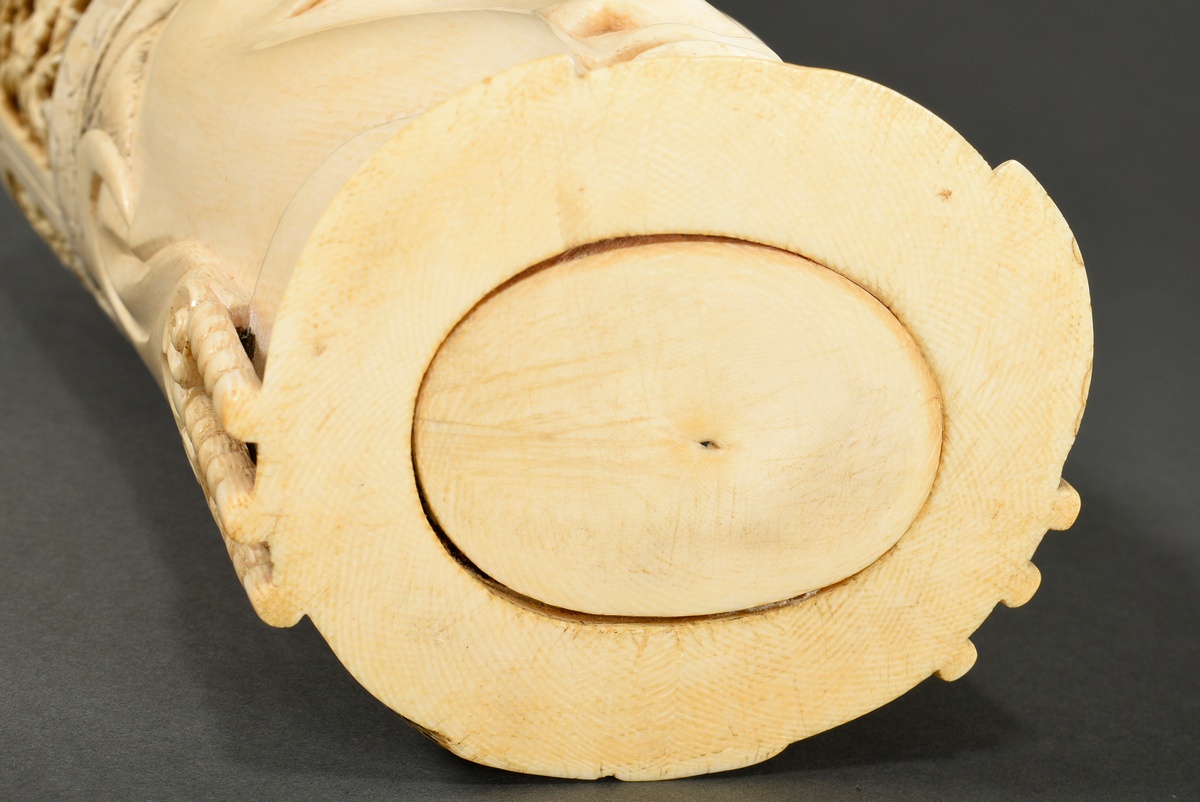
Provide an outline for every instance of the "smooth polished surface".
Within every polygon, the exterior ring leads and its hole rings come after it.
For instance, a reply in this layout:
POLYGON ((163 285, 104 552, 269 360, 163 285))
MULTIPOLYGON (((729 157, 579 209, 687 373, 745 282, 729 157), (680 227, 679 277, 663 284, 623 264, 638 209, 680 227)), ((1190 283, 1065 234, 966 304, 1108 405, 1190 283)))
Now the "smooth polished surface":
POLYGON ((561 262, 519 279, 478 306, 443 344, 425 379, 416 413, 414 454, 426 501, 446 536, 485 574, 520 594, 561 609, 605 616, 673 617, 721 614, 783 601, 839 582, 875 561, 905 533, 929 495, 941 450, 942 410, 937 386, 909 333, 875 297, 833 271, 784 251, 733 242, 670 241, 622 246, 561 262))

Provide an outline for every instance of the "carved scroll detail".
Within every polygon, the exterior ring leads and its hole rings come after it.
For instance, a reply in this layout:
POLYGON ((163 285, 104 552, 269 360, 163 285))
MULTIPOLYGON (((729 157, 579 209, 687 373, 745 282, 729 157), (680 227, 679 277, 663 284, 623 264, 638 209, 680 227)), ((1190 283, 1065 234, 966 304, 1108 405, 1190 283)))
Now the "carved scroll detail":
POLYGON ((274 565, 264 529, 253 512, 256 466, 249 446, 229 430, 251 410, 262 386, 239 336, 239 320, 245 306, 218 277, 201 271, 184 281, 163 342, 163 355, 168 376, 167 393, 174 408, 186 451, 220 529, 238 577, 259 614, 270 624, 292 626, 299 617, 281 595, 274 581, 274 565))

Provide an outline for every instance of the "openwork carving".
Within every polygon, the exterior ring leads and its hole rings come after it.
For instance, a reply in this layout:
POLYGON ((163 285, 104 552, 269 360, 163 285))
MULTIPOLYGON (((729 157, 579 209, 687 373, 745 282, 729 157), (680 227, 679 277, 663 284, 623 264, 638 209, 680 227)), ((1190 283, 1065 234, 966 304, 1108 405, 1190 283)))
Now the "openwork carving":
POLYGON ((51 98, 67 41, 79 18, 92 0, 0 0, 0 89, 4 104, 15 117, 27 136, 31 147, 44 163, 46 159, 47 127, 46 105, 51 98))

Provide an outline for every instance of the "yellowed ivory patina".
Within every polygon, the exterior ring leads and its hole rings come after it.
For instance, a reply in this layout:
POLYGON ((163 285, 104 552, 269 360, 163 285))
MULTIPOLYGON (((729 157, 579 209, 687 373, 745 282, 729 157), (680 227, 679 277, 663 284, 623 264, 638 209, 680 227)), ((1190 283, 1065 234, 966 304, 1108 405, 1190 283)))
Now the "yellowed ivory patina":
POLYGON ((1023 605, 1041 581, 1030 559, 1046 530, 1070 527, 1080 500, 1060 475, 1084 409, 1091 369, 1091 315, 1081 255, 1065 221, 1035 180, 1015 162, 991 169, 962 138, 926 110, 879 86, 844 74, 783 64, 751 33, 700 0, 462 0, 0 0, 0 172, 21 209, 131 341, 164 388, 200 482, 252 603, 266 622, 285 627, 308 615, 350 671, 376 696, 464 758, 512 770, 575 778, 661 779, 742 767, 890 701, 933 673, 956 680, 975 662, 970 636, 997 603, 1023 605))

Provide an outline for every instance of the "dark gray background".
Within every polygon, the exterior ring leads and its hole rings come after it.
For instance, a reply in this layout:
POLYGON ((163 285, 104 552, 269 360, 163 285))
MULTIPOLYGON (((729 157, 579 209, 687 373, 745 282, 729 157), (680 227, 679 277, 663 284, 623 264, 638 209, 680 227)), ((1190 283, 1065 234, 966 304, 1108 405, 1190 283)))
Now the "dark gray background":
POLYGON ((959 684, 931 680, 875 714, 795 746, 769 764, 731 774, 657 785, 583 784, 511 775, 462 762, 421 737, 353 682, 309 624, 278 632, 258 622, 240 589, 181 449, 166 403, 126 343, 4 200, 0 202, 0 797, 8 799, 148 799, 311 798, 539 800, 1200 799, 1200 429, 1195 420, 1200 398, 1199 243, 1200 209, 1200 62, 1195 41, 1200 29, 1196 2, 1039 2, 727 0, 721 5, 765 38, 786 60, 862 74, 908 95, 948 120, 994 164, 1015 157, 1039 177, 1073 226, 1087 259, 1096 315, 1096 372, 1087 418, 1065 474, 1084 497, 1084 513, 1073 531, 1050 534, 1036 557, 1046 579, 1034 602, 1018 611, 999 609, 976 635, 979 665, 959 684))

